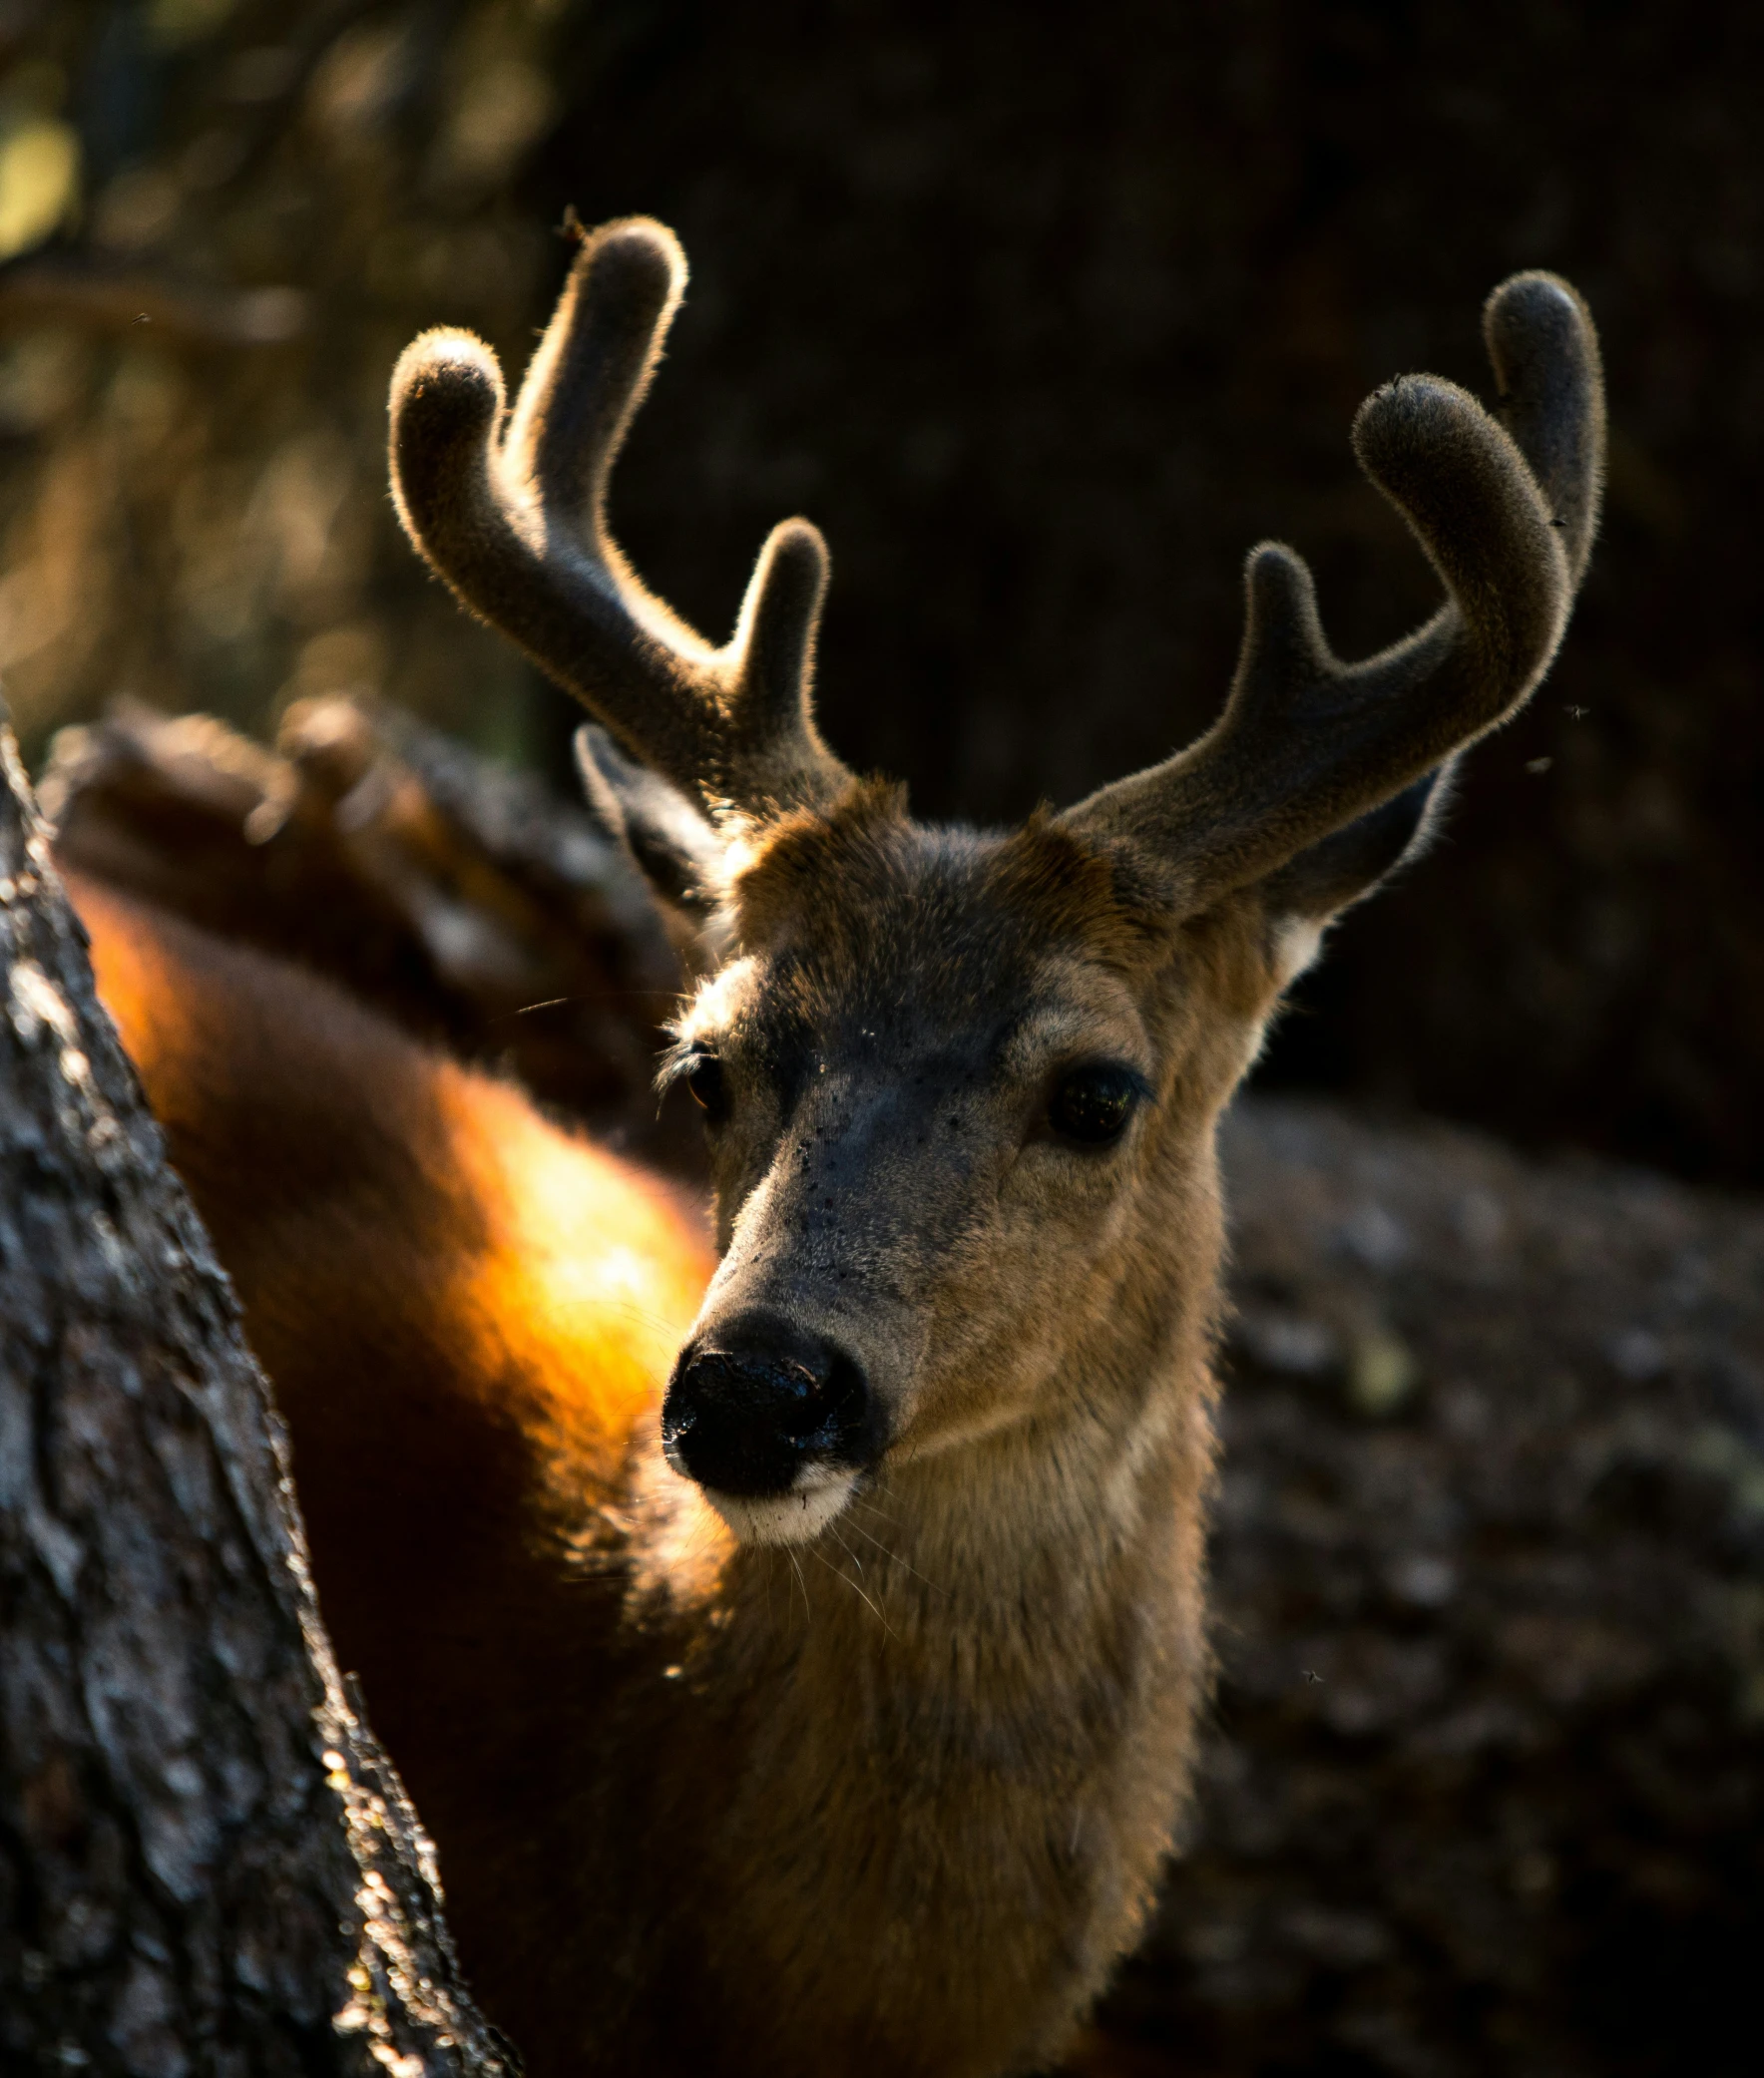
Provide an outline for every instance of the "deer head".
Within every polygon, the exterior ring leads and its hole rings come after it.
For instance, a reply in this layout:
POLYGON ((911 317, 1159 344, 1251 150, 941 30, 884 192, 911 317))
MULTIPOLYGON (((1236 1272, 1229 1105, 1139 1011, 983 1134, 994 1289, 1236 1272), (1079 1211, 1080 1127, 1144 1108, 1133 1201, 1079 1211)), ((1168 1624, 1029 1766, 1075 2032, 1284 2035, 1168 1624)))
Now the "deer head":
POLYGON ((1168 1415, 1157 1386, 1186 1357, 1203 1372, 1219 1250, 1212 1128, 1288 983, 1315 954, 1323 928, 1424 843, 1454 757, 1523 706, 1556 652, 1595 530, 1602 454, 1602 395, 1594 331, 1575 292, 1546 273, 1516 275, 1486 305, 1485 332, 1501 395, 1498 419, 1447 380, 1405 376, 1366 400, 1351 435, 1362 470, 1407 519, 1447 594, 1434 618, 1376 657, 1344 664, 1325 640, 1306 565, 1276 543, 1250 553, 1243 648, 1222 714, 1204 735, 1163 762, 1005 834, 916 824, 899 788, 851 774, 821 741, 811 711, 815 634, 828 570, 821 536, 803 520, 783 523, 765 544, 729 644, 715 649, 646 591, 607 532, 608 477, 681 295, 685 263, 667 229, 634 218, 588 236, 512 409, 490 349, 458 331, 414 341, 392 379, 391 463, 398 510, 411 539, 469 609, 506 632, 601 719, 579 742, 587 785, 663 898, 706 918, 720 962, 685 1006, 662 1076, 684 1078, 703 1109, 713 1164, 722 1263, 672 1377, 663 1413, 665 1450, 744 1540, 813 1536, 880 1467, 927 1480, 985 1449, 1069 1459, 1125 1450, 1168 1415))

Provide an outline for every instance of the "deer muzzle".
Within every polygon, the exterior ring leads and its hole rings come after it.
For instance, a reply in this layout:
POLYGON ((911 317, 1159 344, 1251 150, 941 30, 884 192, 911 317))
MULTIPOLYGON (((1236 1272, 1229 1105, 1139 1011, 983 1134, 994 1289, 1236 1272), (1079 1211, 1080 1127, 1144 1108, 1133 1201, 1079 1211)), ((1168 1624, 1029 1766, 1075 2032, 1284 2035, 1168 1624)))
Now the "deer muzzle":
POLYGON ((680 1354, 664 1401, 662 1428, 664 1455, 675 1471, 696 1481, 738 1535, 753 1541, 792 1541, 811 1534, 842 1507, 862 1473, 877 1461, 886 1441, 884 1416, 862 1365, 839 1345, 766 1312, 748 1312, 701 1330, 680 1354))

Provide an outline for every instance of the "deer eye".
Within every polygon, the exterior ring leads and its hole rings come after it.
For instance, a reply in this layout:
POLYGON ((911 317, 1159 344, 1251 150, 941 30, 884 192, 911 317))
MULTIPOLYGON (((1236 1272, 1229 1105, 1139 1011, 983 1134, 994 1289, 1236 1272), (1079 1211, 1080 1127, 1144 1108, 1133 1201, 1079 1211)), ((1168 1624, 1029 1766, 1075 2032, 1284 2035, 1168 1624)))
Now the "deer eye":
POLYGON ((1093 1062, 1066 1071, 1056 1086, 1049 1107, 1049 1120, 1055 1132, 1067 1140, 1087 1146, 1106 1146, 1120 1137, 1146 1087, 1140 1074, 1120 1064, 1093 1062))
POLYGON ((717 1056, 706 1051, 695 1051, 682 1077, 693 1099, 704 1114, 707 1125, 719 1125, 726 1120, 730 1107, 723 1064, 717 1056))

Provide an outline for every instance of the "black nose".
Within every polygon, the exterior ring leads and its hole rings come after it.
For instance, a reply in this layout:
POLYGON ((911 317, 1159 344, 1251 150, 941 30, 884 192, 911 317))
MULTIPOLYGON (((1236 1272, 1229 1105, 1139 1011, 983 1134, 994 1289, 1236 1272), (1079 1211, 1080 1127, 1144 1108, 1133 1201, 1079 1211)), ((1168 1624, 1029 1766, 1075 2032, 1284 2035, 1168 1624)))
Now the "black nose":
POLYGON ((776 1496, 788 1490, 800 1466, 809 1461, 859 1468, 878 1455, 877 1422, 867 1381, 858 1363, 829 1342, 799 1331, 774 1316, 754 1313, 721 1324, 681 1353, 662 1410, 662 1439, 669 1461, 703 1485, 740 1497, 776 1496))

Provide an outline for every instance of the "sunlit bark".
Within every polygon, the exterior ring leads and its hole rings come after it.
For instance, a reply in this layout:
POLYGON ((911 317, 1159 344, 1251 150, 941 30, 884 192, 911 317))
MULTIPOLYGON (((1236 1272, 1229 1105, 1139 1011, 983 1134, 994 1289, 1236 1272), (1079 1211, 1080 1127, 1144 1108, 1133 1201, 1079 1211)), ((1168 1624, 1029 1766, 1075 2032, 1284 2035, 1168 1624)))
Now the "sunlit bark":
POLYGON ((278 1426, 229 1293, 93 991, 82 935, 59 889, 10 732, 0 723, 0 2063, 7 2071, 361 2073, 491 2078, 512 2068, 461 1988, 442 1921, 430 1849, 390 1767, 339 1681, 311 1588, 278 1426))

